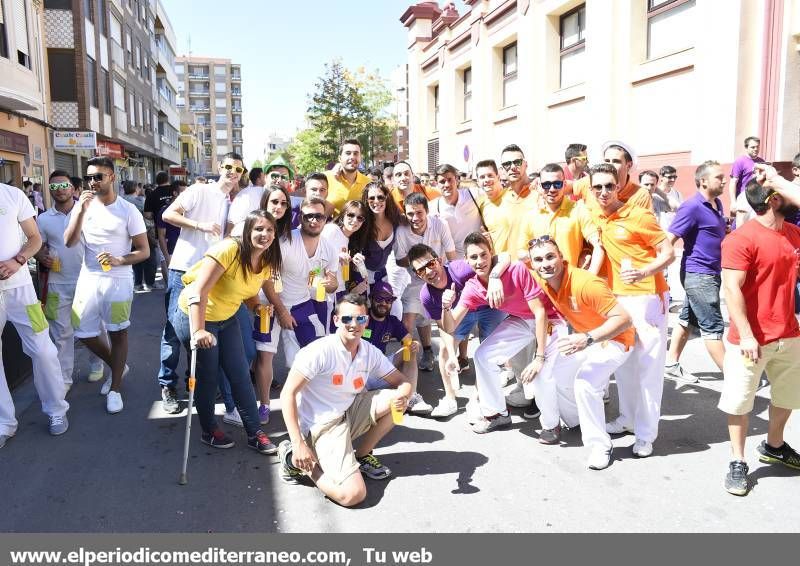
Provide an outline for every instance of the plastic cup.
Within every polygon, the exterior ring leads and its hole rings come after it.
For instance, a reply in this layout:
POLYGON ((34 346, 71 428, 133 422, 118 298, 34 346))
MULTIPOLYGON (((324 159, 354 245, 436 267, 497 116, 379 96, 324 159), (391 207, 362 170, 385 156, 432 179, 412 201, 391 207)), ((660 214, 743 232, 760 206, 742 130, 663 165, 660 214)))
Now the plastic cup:
POLYGON ((325 301, 326 295, 326 291, 322 282, 319 278, 316 285, 316 293, 315 300, 319 302, 325 301))
POLYGON ((402 424, 404 415, 404 412, 395 408, 394 402, 392 402, 390 406, 392 418, 393 423, 397 425, 402 424))
POLYGON ((411 359, 411 353, 410 349, 411 343, 411 338, 405 338, 402 342, 403 346, 402 359, 405 362, 409 362, 411 359))
POLYGON ((61 265, 60 258, 55 253, 51 252, 49 255, 52 261, 50 270, 55 273, 61 272, 61 265))
POLYGON ((350 278, 350 266, 349 262, 342 264, 341 268, 342 278, 344 281, 348 281, 350 278))
POLYGON ((263 305, 259 305, 259 317, 260 327, 259 329, 260 333, 265 334, 269 331, 269 310, 267 306, 262 304, 263 305))
POLYGON ((621 259, 620 264, 620 269, 621 271, 632 270, 633 268, 633 262, 631 258, 627 257, 621 259))

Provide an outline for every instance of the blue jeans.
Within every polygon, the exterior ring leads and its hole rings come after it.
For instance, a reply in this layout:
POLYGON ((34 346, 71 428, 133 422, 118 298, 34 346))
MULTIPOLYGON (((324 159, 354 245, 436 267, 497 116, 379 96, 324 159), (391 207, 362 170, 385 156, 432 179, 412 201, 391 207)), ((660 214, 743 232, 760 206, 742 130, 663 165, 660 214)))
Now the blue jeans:
POLYGON ((181 345, 173 327, 171 320, 178 307, 178 298, 184 286, 181 278, 185 272, 170 269, 168 273, 168 280, 165 295, 167 306, 167 319, 162 334, 160 348, 160 367, 158 377, 159 385, 169 387, 173 389, 177 387, 178 376, 176 370, 180 360, 180 351, 181 345))
MULTIPOLYGON (((235 317, 239 323, 242 336, 245 357, 250 368, 256 356, 255 342, 252 336, 253 326, 253 320, 250 313, 244 304, 242 304, 236 314, 235 317)), ((234 410, 235 406, 231 390, 231 386, 223 368, 220 368, 218 380, 218 386, 223 398, 226 412, 230 413, 234 410)))
POLYGON ((720 297, 721 279, 720 275, 713 275, 687 272, 680 275, 686 296, 679 317, 679 324, 685 327, 690 326, 700 329, 701 337, 707 340, 721 340, 724 332, 724 323, 721 312, 720 297))
POLYGON ((482 341, 492 333, 495 329, 507 316, 505 312, 487 307, 483 307, 473 311, 468 312, 455 330, 453 335, 456 340, 463 340, 468 337, 472 328, 477 324, 479 329, 479 339, 482 341))
MULTIPOLYGON (((206 322, 204 329, 215 336, 217 343, 212 349, 197 349, 196 386, 195 391, 196 406, 201 427, 204 432, 210 433, 217 429, 218 425, 214 412, 214 408, 220 367, 224 370, 230 384, 232 395, 248 436, 253 437, 260 429, 257 404, 254 390, 250 380, 249 365, 246 360, 240 327, 236 315, 226 320, 218 322, 206 322)), ((178 308, 173 314, 172 323, 177 337, 188 349, 190 338, 189 316, 178 308)))

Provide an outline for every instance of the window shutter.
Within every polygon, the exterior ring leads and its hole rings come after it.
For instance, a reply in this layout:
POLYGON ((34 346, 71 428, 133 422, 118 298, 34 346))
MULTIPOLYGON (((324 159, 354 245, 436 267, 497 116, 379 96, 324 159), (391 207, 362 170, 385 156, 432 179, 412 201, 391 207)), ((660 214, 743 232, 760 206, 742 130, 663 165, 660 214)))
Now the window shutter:
POLYGON ((16 45, 16 49, 28 56, 29 54, 27 26, 27 16, 25 4, 25 0, 14 0, 14 8, 12 12, 15 15, 14 22, 16 45))
POLYGON ((434 172, 439 165, 439 138, 428 140, 428 165, 427 172, 434 172))

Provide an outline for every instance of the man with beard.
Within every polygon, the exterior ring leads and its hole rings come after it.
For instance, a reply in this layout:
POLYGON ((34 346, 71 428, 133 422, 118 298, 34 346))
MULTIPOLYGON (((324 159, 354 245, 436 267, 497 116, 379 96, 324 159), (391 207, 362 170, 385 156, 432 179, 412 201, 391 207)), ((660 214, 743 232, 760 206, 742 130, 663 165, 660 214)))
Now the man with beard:
POLYGON ((346 201, 350 200, 360 200, 363 189, 370 182, 370 178, 362 174, 358 169, 362 159, 360 142, 355 138, 346 140, 341 144, 339 158, 339 167, 327 172, 329 196, 328 200, 333 206, 337 215, 346 201))
MULTIPOLYGON (((532 189, 534 185, 529 181, 527 173, 527 162, 520 147, 514 144, 505 147, 501 153, 501 165, 507 177, 508 183, 508 188, 502 197, 501 206, 509 228, 508 246, 512 247, 516 245, 523 224, 536 208, 539 201, 539 196, 536 191, 532 189)), ((515 249, 503 248, 495 251, 507 251, 512 254, 512 260, 527 258, 527 250, 521 250, 517 255, 515 249)))
POLYGON ((784 441, 784 429, 793 409, 800 409, 800 327, 794 313, 794 291, 800 268, 800 229, 784 219, 797 211, 800 200, 800 188, 778 176, 773 167, 756 166, 756 176, 745 189, 749 205, 754 209, 756 216, 728 236, 722 244, 722 283, 731 323, 724 363, 724 381, 718 407, 728 415, 728 430, 731 441, 732 457, 724 485, 727 491, 735 495, 746 495, 749 489, 744 451, 749 416, 763 371, 771 383, 767 437, 757 448, 761 462, 800 469, 800 455, 784 441))
POLYGON ((690 327, 699 328, 706 347, 716 365, 722 370, 725 349, 722 342, 724 323, 721 311, 720 293, 721 285, 721 246, 726 233, 726 223, 722 203, 719 197, 725 190, 725 174, 717 161, 705 161, 695 171, 695 181, 698 191, 696 195, 680 206, 674 219, 669 228, 669 239, 673 245, 680 238, 684 243, 680 269, 680 279, 686 294, 677 324, 673 329, 669 351, 665 363, 666 375, 696 383, 697 378, 691 374, 686 377, 678 361, 689 337, 690 327))

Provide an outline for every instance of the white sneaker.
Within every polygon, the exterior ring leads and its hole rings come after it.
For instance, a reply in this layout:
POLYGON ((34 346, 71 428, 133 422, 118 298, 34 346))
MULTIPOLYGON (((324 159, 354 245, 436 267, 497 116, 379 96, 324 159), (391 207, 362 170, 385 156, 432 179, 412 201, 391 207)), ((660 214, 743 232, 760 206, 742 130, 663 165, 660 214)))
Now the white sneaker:
POLYGON ((480 406, 476 398, 470 398, 465 408, 466 410, 467 421, 470 425, 474 424, 479 421, 482 417, 480 406))
POLYGON ((665 375, 672 378, 688 383, 695 383, 699 381, 698 377, 691 373, 686 373, 678 361, 672 364, 665 364, 665 375))
POLYGON ((632 451, 634 456, 641 458, 645 458, 650 456, 653 452, 653 446, 651 442, 636 440, 633 446, 632 451))
POLYGON ((414 393, 410 398, 408 404, 407 411, 411 414, 427 414, 432 413, 433 407, 425 401, 419 393, 414 393))
POLYGON ((115 414, 121 412, 123 409, 123 403, 122 399, 121 394, 115 391, 109 391, 106 398, 107 406, 107 410, 109 414, 115 414))
POLYGON ((56 436, 63 434, 68 430, 69 426, 68 420, 66 415, 61 416, 49 416, 49 431, 51 435, 56 436))
POLYGON ((526 398, 524 392, 522 384, 518 383, 514 390, 511 391, 505 398, 507 405, 517 408, 526 408, 531 404, 531 400, 526 398))
POLYGON ((103 379, 104 373, 104 365, 99 366, 101 367, 91 370, 87 377, 88 382, 95 382, 99 381, 103 379))
POLYGON ((243 423, 237 409, 235 407, 232 412, 228 413, 228 412, 224 413, 223 422, 227 424, 233 425, 238 427, 243 428, 243 423))
POLYGON ((513 380, 516 377, 513 369, 507 368, 500 366, 501 370, 499 377, 500 377, 500 386, 503 387, 513 380))
POLYGON ((0 434, 0 448, 3 448, 8 440, 14 436, 12 435, 0 434))
POLYGON ((633 432, 632 428, 628 426, 623 424, 619 418, 618 418, 613 421, 606 423, 606 432, 609 434, 620 434, 633 432))
POLYGON ((591 451, 590 455, 587 461, 588 468, 594 470, 601 470, 607 468, 611 463, 612 448, 595 447, 591 451))
MULTIPOLYGON (((109 375, 101 387, 100 394, 104 396, 108 394, 110 390, 112 382, 112 376, 110 372, 109 375)), ((130 370, 130 368, 126 363, 122 376, 122 380, 126 377, 130 370)))
POLYGON ((445 397, 440 400, 435 408, 431 412, 430 416, 436 418, 441 418, 450 416, 458 412, 458 406, 456 400, 445 397))

